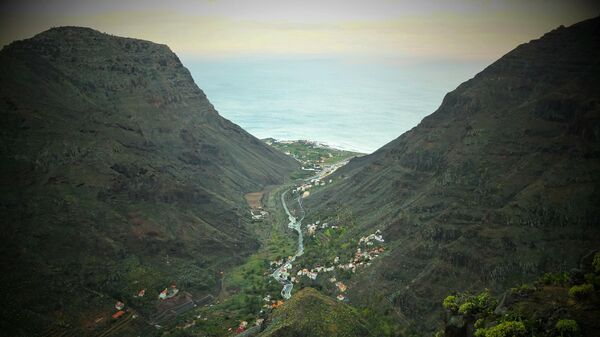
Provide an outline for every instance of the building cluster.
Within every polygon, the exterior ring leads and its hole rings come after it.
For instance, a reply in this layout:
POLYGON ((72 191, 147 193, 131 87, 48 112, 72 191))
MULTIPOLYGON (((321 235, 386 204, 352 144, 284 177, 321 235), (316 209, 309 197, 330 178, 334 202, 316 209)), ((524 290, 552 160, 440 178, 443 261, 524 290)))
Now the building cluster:
POLYGON ((281 259, 272 261, 270 263, 271 268, 275 269, 279 269, 279 279, 282 280, 286 280, 290 279, 290 272, 292 268, 292 257, 290 256, 285 260, 281 259))
POLYGON ((170 285, 172 286, 166 288, 162 291, 159 293, 158 298, 162 300, 165 300, 173 297, 179 293, 179 289, 177 288, 175 284, 170 285))
POLYGON ((320 221, 316 221, 316 222, 311 224, 307 226, 307 234, 310 236, 314 236, 317 232, 318 229, 323 230, 328 228, 337 229, 340 227, 336 224, 322 223, 322 225, 320 221))
POLYGON ((386 250, 381 246, 368 249, 367 247, 371 247, 375 245, 375 243, 383 243, 384 239, 380 230, 377 230, 376 232, 367 236, 361 237, 358 242, 358 246, 355 252, 353 259, 348 263, 337 266, 341 269, 353 271, 351 272, 356 272, 356 269, 365 266, 370 266, 372 260, 376 258, 386 250))
POLYGON ((299 186, 298 186, 291 191, 294 193, 303 193, 308 191, 312 188, 326 185, 328 183, 332 183, 333 181, 332 179, 326 180, 327 179, 318 178, 314 178, 310 180, 299 186))
MULTIPOLYGON (((377 230, 375 233, 359 238, 354 255, 348 263, 340 263, 340 256, 334 257, 332 266, 325 267, 320 266, 310 269, 306 268, 299 270, 295 275, 299 278, 293 277, 291 282, 299 282, 300 277, 305 276, 313 280, 317 279, 319 273, 332 272, 336 269, 348 271, 355 273, 358 268, 365 267, 371 265, 371 261, 384 253, 385 249, 381 244, 385 241, 380 230, 377 230)), ((338 294, 336 297, 338 300, 343 301, 347 299, 345 294, 347 287, 343 282, 339 281, 334 277, 330 277, 328 281, 335 284, 338 294)), ((322 224, 318 221, 308 226, 308 235, 314 235, 317 229, 322 228, 335 227, 330 226, 326 223, 322 224)))
POLYGON ((251 209, 250 211, 252 220, 261 220, 269 214, 268 212, 262 209, 251 209))
POLYGON ((383 243, 384 241, 380 230, 377 230, 376 232, 367 236, 359 238, 359 245, 363 244, 367 246, 373 246, 376 242, 383 243))
POLYGON ((297 276, 306 276, 315 281, 319 273, 328 272, 330 272, 334 271, 335 267, 333 266, 325 267, 319 266, 309 270, 309 269, 305 268, 300 270, 297 272, 297 276))

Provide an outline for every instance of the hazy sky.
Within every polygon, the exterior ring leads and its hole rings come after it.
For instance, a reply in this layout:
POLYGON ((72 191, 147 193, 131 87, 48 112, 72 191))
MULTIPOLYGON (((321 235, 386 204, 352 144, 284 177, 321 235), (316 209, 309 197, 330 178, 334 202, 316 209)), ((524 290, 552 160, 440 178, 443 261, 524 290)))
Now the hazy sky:
POLYGON ((496 59, 519 44, 537 37, 561 24, 568 25, 600 14, 600 1, 514 0, 501 1, 483 0, 420 0, 416 1, 392 0, 203 0, 195 1, 173 0, 56 0, 35 1, 29 0, 5 1, 0 4, 0 45, 5 45, 13 40, 27 38, 53 26, 74 25, 91 27, 111 34, 140 38, 167 44, 176 52, 185 57, 213 57, 265 55, 337 55, 359 57, 391 57, 410 60, 433 59, 474 61, 486 61, 496 59))

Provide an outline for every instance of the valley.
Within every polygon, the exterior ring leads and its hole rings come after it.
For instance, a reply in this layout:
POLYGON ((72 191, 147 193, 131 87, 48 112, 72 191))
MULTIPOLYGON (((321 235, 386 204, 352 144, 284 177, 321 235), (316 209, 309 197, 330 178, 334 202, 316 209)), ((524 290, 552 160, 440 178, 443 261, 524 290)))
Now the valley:
POLYGON ((600 17, 551 31, 511 51, 445 96, 439 108, 410 130, 369 155, 335 148, 317 141, 259 139, 220 115, 170 47, 148 41, 114 36, 84 27, 57 27, 8 45, 0 51, 0 110, 1 114, 0 208, 3 212, 0 257, 4 306, 0 307, 0 331, 12 336, 175 337, 420 337, 558 337, 593 336, 600 328, 595 319, 600 311, 600 142, 600 17))

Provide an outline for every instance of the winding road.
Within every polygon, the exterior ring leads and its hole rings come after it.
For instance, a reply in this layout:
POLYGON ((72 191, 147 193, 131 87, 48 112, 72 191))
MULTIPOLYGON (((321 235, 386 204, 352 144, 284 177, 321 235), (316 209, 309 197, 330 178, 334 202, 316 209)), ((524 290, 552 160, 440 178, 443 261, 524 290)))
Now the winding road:
POLYGON ((301 223, 304 218, 305 213, 302 204, 301 196, 299 196, 297 200, 302 214, 302 218, 298 219, 291 214, 285 201, 285 196, 289 190, 288 190, 281 194, 281 201, 289 220, 288 227, 295 230, 298 234, 298 247, 296 253, 281 266, 276 269, 271 275, 274 278, 284 286, 281 292, 282 297, 287 300, 291 297, 291 292, 293 288, 293 283, 285 277, 283 276, 284 270, 288 271, 292 269, 292 264, 298 256, 300 256, 304 253, 303 236, 301 228, 301 223))

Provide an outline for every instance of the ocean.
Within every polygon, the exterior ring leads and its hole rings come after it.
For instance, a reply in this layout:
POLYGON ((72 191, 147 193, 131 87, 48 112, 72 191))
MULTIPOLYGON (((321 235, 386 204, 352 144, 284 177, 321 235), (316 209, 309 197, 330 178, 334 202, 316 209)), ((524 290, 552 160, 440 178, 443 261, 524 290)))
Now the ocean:
POLYGON ((371 153, 415 126, 425 117, 437 109, 445 94, 467 79, 471 78, 484 67, 482 63, 436 62, 406 64, 382 61, 347 61, 336 59, 318 59, 294 58, 286 59, 253 57, 245 59, 181 59, 190 71, 196 83, 205 93, 221 115, 239 125, 258 138, 270 137, 282 140, 304 139, 322 142, 334 147, 367 153, 371 153))

